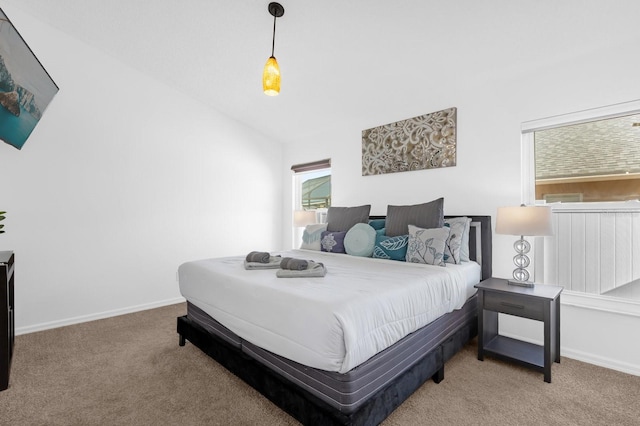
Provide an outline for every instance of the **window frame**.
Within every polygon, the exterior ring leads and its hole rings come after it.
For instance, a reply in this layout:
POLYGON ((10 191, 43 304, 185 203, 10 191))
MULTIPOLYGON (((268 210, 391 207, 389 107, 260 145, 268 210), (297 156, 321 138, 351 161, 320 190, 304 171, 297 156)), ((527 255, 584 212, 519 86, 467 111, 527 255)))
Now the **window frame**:
MULTIPOLYGON (((293 248, 297 247, 296 241, 300 241, 302 234, 302 229, 297 227, 293 223, 293 218, 295 210, 305 210, 302 204, 302 181, 304 177, 314 172, 326 170, 329 176, 332 176, 331 159, 324 159, 317 161, 291 166, 292 177, 291 184, 292 195, 291 200, 292 239, 291 243, 293 248)), ((316 222, 323 223, 326 219, 327 208, 317 208, 311 210, 316 212, 316 222)))
MULTIPOLYGON (((535 164, 534 133, 538 131, 595 121, 602 120, 640 113, 640 99, 601 107, 524 122, 521 126, 521 204, 532 205, 541 201, 535 199, 535 164)), ((608 211, 622 209, 626 210, 632 208, 637 203, 636 209, 640 210, 640 204, 636 201, 613 201, 611 202, 587 202, 557 203, 553 204, 553 208, 563 209, 608 211)))
MULTIPOLYGON (((521 126, 521 203, 531 205, 535 203, 535 169, 534 132, 551 128, 570 125, 640 113, 640 99, 622 103, 524 122, 521 126)), ((598 295, 564 290, 562 303, 576 308, 594 310, 640 318, 640 303, 634 300, 621 299, 604 295, 598 295)), ((551 204, 552 210, 556 210, 580 212, 640 211, 640 201, 613 201, 606 202, 557 203, 551 204)), ((543 262, 536 262, 535 277, 542 273, 543 262)), ((540 244, 536 244, 536 258, 543 258, 543 250, 539 250, 540 244)))

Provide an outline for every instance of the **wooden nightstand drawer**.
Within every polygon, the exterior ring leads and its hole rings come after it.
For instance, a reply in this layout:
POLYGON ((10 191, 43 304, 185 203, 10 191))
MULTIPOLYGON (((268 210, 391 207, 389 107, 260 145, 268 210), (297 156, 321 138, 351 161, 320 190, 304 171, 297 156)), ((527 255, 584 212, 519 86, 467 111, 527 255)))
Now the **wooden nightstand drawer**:
POLYGON ((544 306, 545 300, 514 294, 500 293, 487 291, 484 295, 484 309, 541 321, 544 319, 544 306))

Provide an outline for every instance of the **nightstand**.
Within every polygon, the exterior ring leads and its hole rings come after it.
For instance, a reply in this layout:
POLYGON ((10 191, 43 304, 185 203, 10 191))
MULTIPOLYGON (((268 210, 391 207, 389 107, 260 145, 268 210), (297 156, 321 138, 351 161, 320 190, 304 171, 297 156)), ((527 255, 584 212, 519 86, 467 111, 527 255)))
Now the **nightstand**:
POLYGON ((511 361, 544 373, 544 381, 551 384, 551 366, 553 362, 560 363, 560 294, 564 288, 555 286, 538 284, 531 288, 509 285, 505 279, 490 278, 474 286, 478 289, 478 359, 482 361, 486 354, 501 359, 511 361), (503 336, 498 333, 498 313, 508 314, 544 322, 544 345, 542 346, 503 336))

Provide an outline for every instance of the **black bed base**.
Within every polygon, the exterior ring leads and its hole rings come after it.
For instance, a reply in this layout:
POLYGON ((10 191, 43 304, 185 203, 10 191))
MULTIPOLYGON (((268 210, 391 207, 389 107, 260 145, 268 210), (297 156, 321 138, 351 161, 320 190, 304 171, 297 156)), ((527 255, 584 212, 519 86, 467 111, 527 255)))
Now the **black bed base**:
POLYGON ((437 383, 444 379, 444 364, 473 338, 477 335, 477 320, 468 322, 408 370, 403 373, 374 395, 355 412, 347 415, 330 406, 307 391, 300 388, 281 376, 273 372, 235 347, 216 336, 211 334, 185 316, 177 317, 177 329, 181 347, 188 340, 235 375, 240 378, 294 418, 306 425, 376 425, 380 423, 426 381, 431 378, 437 383))

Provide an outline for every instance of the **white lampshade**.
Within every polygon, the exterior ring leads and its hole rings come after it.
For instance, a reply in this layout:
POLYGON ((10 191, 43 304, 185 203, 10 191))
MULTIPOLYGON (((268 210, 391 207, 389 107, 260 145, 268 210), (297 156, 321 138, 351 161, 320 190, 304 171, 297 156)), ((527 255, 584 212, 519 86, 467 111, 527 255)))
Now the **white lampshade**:
POLYGON ((294 226, 297 227, 304 227, 307 225, 316 223, 316 212, 313 210, 295 210, 293 218, 294 226))
POLYGON ((496 226, 496 233, 501 234, 525 236, 548 236, 553 235, 551 215, 551 208, 547 206, 515 206, 511 207, 499 207, 497 211, 496 226))

